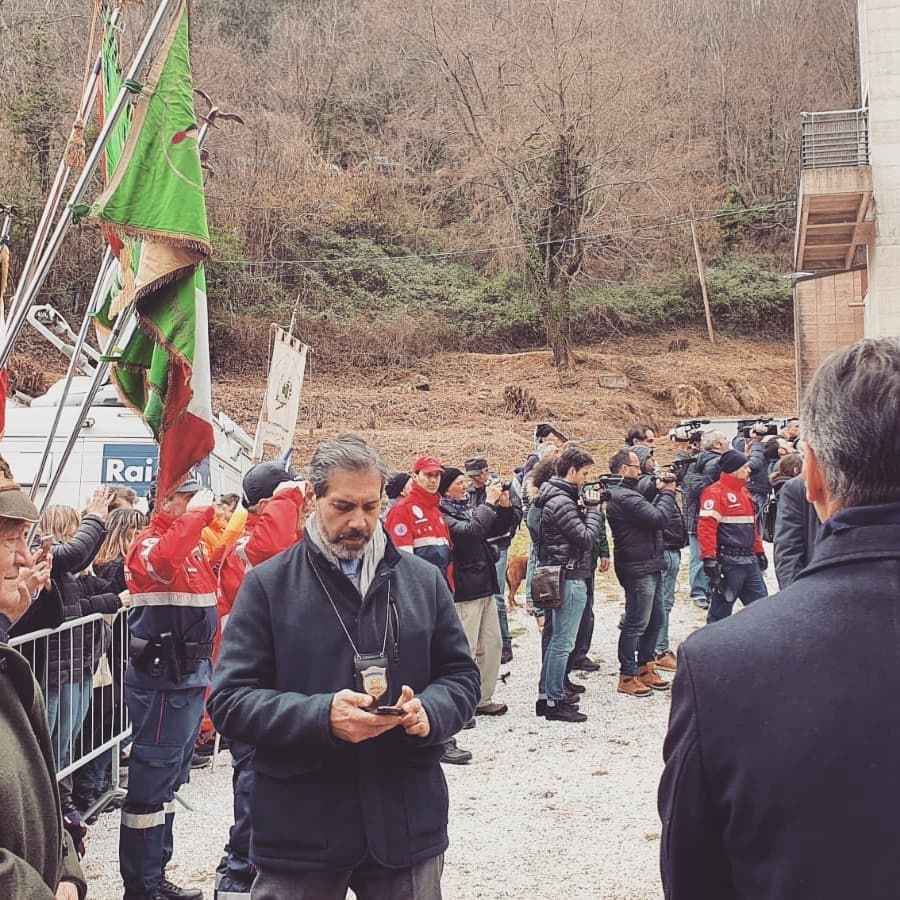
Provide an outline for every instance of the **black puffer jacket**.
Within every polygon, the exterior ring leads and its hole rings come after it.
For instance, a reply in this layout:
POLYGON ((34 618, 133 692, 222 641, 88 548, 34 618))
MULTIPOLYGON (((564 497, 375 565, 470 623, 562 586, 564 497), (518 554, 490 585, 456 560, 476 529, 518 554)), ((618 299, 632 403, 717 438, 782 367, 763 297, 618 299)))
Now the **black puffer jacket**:
POLYGON ((540 512, 540 521, 538 529, 538 560, 541 565, 567 565, 566 579, 582 579, 593 578, 595 559, 594 551, 601 533, 604 529, 604 516, 599 506, 584 508, 579 503, 579 487, 556 475, 541 486, 540 491, 532 503, 540 512))
MULTIPOLYGON (((687 534, 683 514, 676 501, 674 508, 663 528, 663 537, 665 550, 680 550, 687 545, 687 534)), ((639 478, 636 488, 649 502, 653 503, 660 493, 656 486, 656 481, 652 476, 646 475, 639 478)))
POLYGON ((720 465, 721 455, 713 451, 703 451, 698 455, 694 464, 690 468, 686 474, 682 484, 683 500, 682 509, 687 533, 696 535, 699 512, 700 496, 706 487, 718 480, 721 470, 720 465))
POLYGON ((467 515, 457 507, 441 501, 440 508, 450 532, 452 543, 452 558, 454 590, 454 602, 460 602, 490 596, 499 592, 496 572, 496 557, 486 539, 495 533, 497 522, 497 511, 493 506, 481 505, 469 510, 467 515))
POLYGON ((607 506, 607 513, 614 539, 614 566, 618 578, 639 576, 665 570, 663 530, 677 509, 674 491, 660 491, 654 503, 650 502, 636 490, 636 479, 625 478, 621 484, 610 488, 611 498, 607 506))
MULTIPOLYGON (((97 515, 87 514, 83 519, 76 533, 68 543, 53 543, 51 577, 62 599, 64 621, 69 621, 94 612, 115 611, 105 609, 102 600, 95 609, 92 602, 85 597, 75 575, 90 564, 105 539, 106 531, 104 522, 97 515)), ((78 627, 49 638, 48 657, 51 680, 56 672, 77 672, 95 666, 102 649, 102 639, 93 634, 93 628, 78 627)))

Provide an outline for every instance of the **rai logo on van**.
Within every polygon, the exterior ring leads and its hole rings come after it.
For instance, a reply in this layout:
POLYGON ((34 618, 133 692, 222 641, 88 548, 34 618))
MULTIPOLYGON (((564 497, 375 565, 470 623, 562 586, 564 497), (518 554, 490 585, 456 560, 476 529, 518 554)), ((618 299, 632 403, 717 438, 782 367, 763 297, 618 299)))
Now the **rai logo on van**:
POLYGON ((101 483, 105 485, 132 487, 140 496, 145 496, 157 470, 158 464, 158 448, 155 444, 148 443, 144 444, 104 444, 103 449, 101 483))

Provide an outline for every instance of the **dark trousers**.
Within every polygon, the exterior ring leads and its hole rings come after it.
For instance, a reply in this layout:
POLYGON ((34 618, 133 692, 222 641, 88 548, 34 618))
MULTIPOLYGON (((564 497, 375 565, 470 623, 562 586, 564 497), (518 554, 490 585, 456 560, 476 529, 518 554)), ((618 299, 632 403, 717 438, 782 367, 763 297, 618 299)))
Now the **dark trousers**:
POLYGON ((241 882, 251 880, 255 871, 250 859, 250 849, 252 832, 250 806, 254 777, 252 765, 254 747, 233 741, 230 746, 232 757, 233 775, 232 779, 234 822, 230 829, 228 842, 226 846, 228 875, 241 882))
POLYGON ((639 667, 655 659, 655 650, 664 615, 661 571, 644 575, 619 577, 625 593, 626 609, 618 643, 618 657, 621 675, 636 675, 639 667))
POLYGON ((723 562, 721 567, 723 584, 719 590, 710 590, 710 605, 707 618, 708 624, 731 616, 735 600, 740 599, 745 606, 758 599, 769 596, 762 573, 755 559, 751 562, 743 563, 723 562))
POLYGON ((402 869, 388 869, 372 862, 364 863, 354 869, 326 872, 260 871, 252 887, 251 900, 344 900, 348 888, 352 889, 359 900, 441 900, 440 882, 443 866, 443 854, 410 868, 402 869))
POLYGON ((197 687, 174 690, 146 690, 125 686, 125 700, 132 723, 133 740, 129 766, 129 782, 121 819, 119 852, 120 870, 127 895, 149 893, 157 886, 173 853, 173 830, 176 790, 189 780, 190 764, 199 723, 203 712, 205 688, 197 687))

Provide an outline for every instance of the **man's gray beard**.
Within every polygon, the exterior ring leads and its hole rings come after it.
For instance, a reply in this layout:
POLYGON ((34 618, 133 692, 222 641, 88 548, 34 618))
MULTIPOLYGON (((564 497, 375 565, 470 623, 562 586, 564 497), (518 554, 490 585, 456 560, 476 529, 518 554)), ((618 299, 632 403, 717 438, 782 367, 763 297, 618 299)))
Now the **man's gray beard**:
POLYGON ((324 534, 320 532, 320 539, 325 546, 336 558, 349 561, 355 560, 363 557, 368 547, 371 537, 358 549, 349 549, 339 542, 331 542, 324 534))

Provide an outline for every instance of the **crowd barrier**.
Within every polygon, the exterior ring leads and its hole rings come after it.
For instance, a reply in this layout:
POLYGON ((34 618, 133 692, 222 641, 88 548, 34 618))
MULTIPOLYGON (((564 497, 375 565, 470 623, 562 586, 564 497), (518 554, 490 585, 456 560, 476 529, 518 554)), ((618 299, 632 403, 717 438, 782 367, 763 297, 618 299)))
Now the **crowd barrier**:
POLYGON ((111 788, 118 791, 120 783, 120 751, 132 731, 124 699, 124 680, 128 643, 127 610, 122 609, 113 615, 94 614, 65 622, 59 628, 37 631, 10 639, 9 644, 17 649, 28 660, 44 694, 59 781, 86 767, 95 761, 93 768, 105 772, 107 761, 111 761, 111 788))

